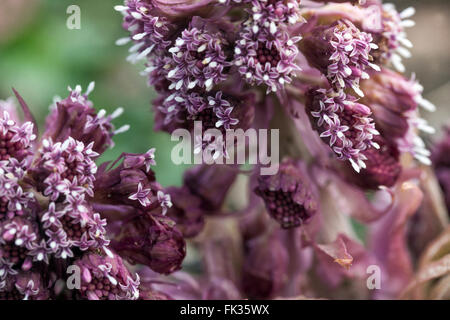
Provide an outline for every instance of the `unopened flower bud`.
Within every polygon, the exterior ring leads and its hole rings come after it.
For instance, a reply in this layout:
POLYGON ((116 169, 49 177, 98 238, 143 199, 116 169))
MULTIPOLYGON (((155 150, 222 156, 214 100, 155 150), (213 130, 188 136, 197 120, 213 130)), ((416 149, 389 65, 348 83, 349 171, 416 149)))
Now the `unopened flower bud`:
POLYGON ((175 224, 169 217, 143 214, 130 219, 122 225, 120 234, 111 242, 112 247, 123 257, 132 263, 140 263, 148 266, 153 270, 159 273, 169 274, 180 269, 181 265, 186 253, 185 242, 180 231, 175 228, 175 224))
POLYGON ((260 196, 264 201, 269 214, 284 228, 290 228, 297 227, 309 220, 317 211, 318 204, 314 189, 306 173, 306 169, 302 163, 297 163, 291 160, 285 160, 280 165, 279 171, 276 175, 270 176, 260 176, 258 180, 258 185, 255 190, 256 194, 260 196))

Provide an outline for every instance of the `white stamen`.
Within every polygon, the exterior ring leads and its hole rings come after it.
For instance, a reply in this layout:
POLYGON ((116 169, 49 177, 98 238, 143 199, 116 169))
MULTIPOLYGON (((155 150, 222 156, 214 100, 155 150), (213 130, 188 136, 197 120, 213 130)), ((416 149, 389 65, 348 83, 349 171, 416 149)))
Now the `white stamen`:
POLYGON ((176 83, 175 89, 177 90, 181 90, 179 89, 181 88, 183 84, 183 80, 182 79, 180 80, 176 83))
POLYGON ((414 7, 409 7, 407 8, 400 13, 400 18, 402 19, 406 19, 412 17, 415 13, 416 11, 414 7))
POLYGON ((154 45, 151 45, 151 46, 142 51, 136 58, 138 60, 140 60, 144 58, 149 54, 150 54, 152 50, 154 47, 154 45))
POLYGON ((138 20, 142 19, 143 15, 137 12, 132 11, 134 12, 131 12, 132 17, 138 20))
POLYGON ((209 79, 205 81, 205 86, 207 91, 209 91, 211 88, 213 84, 213 80, 211 79, 209 79))
POLYGON ((168 74, 167 77, 169 78, 173 78, 177 72, 178 70, 178 68, 174 68, 176 69, 172 69, 168 74))
POLYGON ((427 110, 431 112, 434 112, 436 109, 435 105, 429 101, 425 99, 421 96, 415 99, 417 100, 417 101, 420 106, 427 110))
POLYGON ((130 53, 138 51, 144 44, 143 42, 139 43, 138 43, 129 48, 129 50, 128 50, 130 53))
POLYGON ((412 20, 402 20, 400 24, 401 26, 406 28, 415 26, 415 22, 412 20))
POLYGON ((397 54, 393 53, 391 59, 392 64, 393 64, 397 71, 401 72, 401 73, 405 72, 406 68, 405 67, 401 61, 402 60, 400 56, 397 54))
POLYGON ((427 157, 420 155, 416 154, 414 157, 419 161, 424 164, 428 166, 430 166, 432 164, 431 160, 427 157))
POLYGON ((102 118, 106 115, 106 111, 105 109, 101 109, 98 113, 97 116, 100 120, 102 118))
POLYGON ((377 72, 381 71, 381 68, 377 65, 373 63, 369 63, 369 66, 376 71, 379 71, 377 72))
POLYGON ((398 53, 405 58, 411 58, 412 55, 410 51, 407 49, 403 47, 398 47, 397 50, 398 53))
POLYGON ((95 88, 95 82, 93 81, 91 82, 90 82, 86 91, 86 95, 89 95, 95 88))
POLYGON ((270 25, 270 32, 271 34, 275 34, 277 32, 277 28, 274 22, 271 22, 270 25))
POLYGON ((207 46, 208 45, 204 44, 200 46, 197 50, 198 53, 200 53, 206 50, 207 46))
POLYGON ((257 13, 253 15, 253 19, 256 21, 260 19, 262 15, 259 13, 257 13))
POLYGON ((401 44, 408 48, 412 48, 413 46, 412 42, 408 39, 403 37, 399 37, 398 40, 401 44))
POLYGON ((358 85, 354 84, 352 87, 355 92, 361 97, 364 97, 364 93, 363 92, 359 87, 358 85))
POLYGON ((118 129, 114 131, 114 134, 118 134, 123 133, 129 130, 130 129, 130 125, 126 124, 128 125, 124 125, 118 129))
POLYGON ((189 82, 188 87, 188 89, 192 89, 196 86, 197 82, 197 80, 189 82))
POLYGON ((127 6, 120 5, 116 5, 115 7, 114 5, 114 10, 120 12, 125 11, 129 9, 127 6))
POLYGON ((133 40, 134 40, 138 41, 143 39, 147 34, 146 32, 142 32, 144 33, 140 33, 133 36, 133 40))
POLYGON ((182 38, 179 38, 177 39, 175 44, 177 45, 175 46, 179 46, 178 47, 183 45, 185 42, 182 38))
POLYGON ((114 119, 115 119, 122 115, 124 111, 124 108, 120 107, 118 108, 111 114, 111 118, 114 119))
POLYGON ((360 173, 360 168, 356 162, 352 159, 349 159, 350 162, 354 170, 358 173, 360 173))
POLYGON ((115 44, 118 46, 122 46, 125 45, 131 41, 131 38, 129 37, 123 37, 125 38, 121 38, 117 40, 116 40, 115 44))

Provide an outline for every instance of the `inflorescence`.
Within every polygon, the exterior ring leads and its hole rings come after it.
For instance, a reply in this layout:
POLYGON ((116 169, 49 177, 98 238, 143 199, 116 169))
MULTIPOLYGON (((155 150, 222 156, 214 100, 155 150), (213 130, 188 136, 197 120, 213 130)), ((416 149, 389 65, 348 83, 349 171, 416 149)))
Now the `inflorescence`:
MULTIPOLYGON (((38 139, 36 127, 32 119, 19 120, 12 100, 2 101, 0 105, 0 269, 0 299, 55 299, 59 297, 89 299, 139 299, 139 276, 128 267, 124 261, 134 262, 133 254, 129 252, 120 255, 120 249, 123 243, 108 226, 108 219, 115 220, 117 207, 130 217, 120 222, 124 229, 131 221, 131 217, 140 218, 144 223, 153 223, 154 219, 160 219, 172 205, 170 198, 156 182, 151 167, 155 165, 154 148, 143 154, 124 154, 118 161, 123 160, 113 171, 106 171, 107 163, 97 167, 96 160, 112 143, 112 138, 115 134, 126 131, 128 125, 115 130, 112 120, 122 113, 122 108, 107 116, 103 109, 97 113, 87 95, 94 88, 92 83, 84 94, 79 86, 70 91, 69 97, 56 103, 52 108, 44 133, 38 139), (65 272, 74 266, 78 267, 79 286, 71 289, 67 286, 58 284, 69 280, 70 273, 65 272)), ((150 264, 157 272, 168 273, 176 270, 184 257, 184 241, 181 237, 174 248, 169 244, 153 239, 147 250, 148 260, 139 262, 150 264), (159 245, 157 257, 151 252, 159 245), (160 253, 167 249, 167 259, 160 253), (173 255, 169 258, 172 250, 181 253, 173 255)), ((164 227, 154 226, 155 231, 169 238, 177 233, 170 224, 164 227)), ((29 111, 23 99, 17 94, 22 107, 28 116, 29 111)))

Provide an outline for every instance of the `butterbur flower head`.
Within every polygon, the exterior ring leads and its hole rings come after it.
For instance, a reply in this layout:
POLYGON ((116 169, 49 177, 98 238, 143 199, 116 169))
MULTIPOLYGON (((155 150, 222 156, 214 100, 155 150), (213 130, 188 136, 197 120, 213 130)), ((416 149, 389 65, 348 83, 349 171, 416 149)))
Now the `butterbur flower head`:
POLYGON ((74 264, 80 268, 81 280, 81 286, 77 294, 83 299, 96 300, 136 300, 139 296, 139 277, 131 274, 123 263, 121 258, 115 254, 111 256, 105 256, 94 253, 87 253, 81 258, 76 260, 74 264))
POLYGON ((98 153, 102 153, 109 147, 113 147, 113 142, 111 138, 116 134, 126 131, 130 127, 126 125, 116 130, 112 124, 112 120, 120 116, 123 111, 122 107, 118 109, 113 113, 107 116, 105 110, 101 110, 97 113, 93 106, 92 102, 88 100, 88 95, 94 88, 94 83, 91 83, 85 93, 82 93, 82 89, 79 85, 74 89, 69 88, 70 94, 68 98, 57 102, 52 106, 52 110, 46 121, 46 130, 43 135, 43 138, 50 140, 56 143, 65 141, 70 137, 84 143, 86 145, 92 144, 92 150, 98 153))
POLYGON ((318 209, 318 200, 312 185, 305 170, 304 164, 287 159, 280 164, 279 172, 275 175, 271 176, 260 176, 258 180, 258 185, 255 190, 256 194, 262 198, 271 217, 275 219, 284 229, 297 227, 308 222, 318 209))
POLYGON ((201 95, 195 92, 189 93, 177 92, 161 97, 155 101, 155 105, 157 113, 156 122, 157 129, 164 130, 170 132, 180 127, 193 131, 195 121, 201 121, 203 131, 204 130, 215 128, 225 132, 225 130, 239 128, 247 129, 253 120, 254 110, 254 96, 251 94, 236 95, 228 92, 219 91, 215 92, 211 92, 205 95, 201 95))
MULTIPOLYGON (((111 137, 113 128, 111 124, 102 124, 87 128, 87 124, 92 120, 101 118, 92 107, 92 103, 87 100, 87 96, 94 86, 90 85, 87 93, 81 94, 81 87, 77 86, 75 90, 71 90, 68 98, 56 104, 47 121, 48 125, 43 138, 33 145, 34 153, 32 161, 22 160, 19 154, 1 163, 2 176, 0 180, 2 188, 0 192, 2 227, 2 258, 9 263, 13 263, 14 268, 28 271, 36 264, 43 262, 48 263, 50 256, 63 260, 73 257, 76 252, 85 251, 89 249, 102 249, 107 251, 108 241, 105 228, 106 221, 94 212, 89 200, 94 194, 94 184, 97 167, 94 161, 99 154, 93 150, 94 142, 99 142, 99 151, 103 150, 102 143, 111 137), (83 140, 76 140, 74 136, 83 140)), ((23 145, 26 134, 20 136, 23 145)), ((22 98, 18 96, 21 105, 25 104, 22 98)))
POLYGON ((312 120, 314 128, 319 132, 320 136, 330 147, 340 160, 348 160, 358 173, 364 167, 366 158, 362 152, 371 148, 379 149, 379 145, 373 140, 374 136, 379 135, 372 118, 370 108, 357 102, 355 96, 347 95, 343 92, 336 93, 332 90, 318 89, 311 89, 307 94, 307 102, 306 106, 312 120))
POLYGON ((120 233, 111 243, 112 247, 123 257, 132 263, 140 263, 148 266, 153 270, 159 273, 169 274, 180 269, 181 265, 186 253, 185 242, 180 231, 175 228, 175 223, 168 217, 145 213, 134 217, 122 225, 120 233))
POLYGON ((295 72, 300 70, 296 62, 298 51, 296 44, 301 38, 297 37, 289 38, 289 36, 284 30, 278 30, 272 21, 272 27, 262 27, 257 24, 250 24, 243 29, 235 43, 234 54, 234 63, 237 67, 243 79, 251 85, 266 85, 268 93, 283 89, 285 83, 290 83, 295 72))
POLYGON ((69 137, 62 142, 55 143, 51 140, 44 139, 36 161, 37 167, 32 170, 34 176, 37 181, 41 182, 39 190, 52 201, 56 201, 62 196, 79 191, 82 193, 86 192, 88 196, 93 196, 93 184, 97 170, 94 160, 99 154, 92 150, 93 146, 92 142, 88 145, 76 140, 71 137, 69 137))
MULTIPOLYGON (((154 148, 143 154, 124 154, 109 168, 109 163, 103 164, 98 171, 95 161, 106 148, 112 144, 111 137, 123 129, 115 130, 111 121, 121 113, 120 109, 107 117, 105 111, 96 112, 87 96, 94 85, 90 85, 87 92, 83 94, 79 86, 71 90, 68 98, 57 102, 52 108, 43 137, 36 141, 31 121, 20 124, 11 107, 0 103, 2 115, 0 123, 0 223, 0 299, 45 299, 71 295, 66 291, 53 288, 54 283, 67 277, 63 269, 72 261, 82 269, 82 289, 72 297, 88 299, 138 299, 139 278, 132 277, 119 257, 110 250, 110 237, 119 220, 127 214, 165 214, 172 205, 170 195, 165 193, 156 181, 151 167, 155 165, 154 148), (109 228, 105 216, 112 220, 109 228)), ((184 241, 179 231, 153 233, 147 229, 145 235, 149 239, 149 234, 155 236, 147 242, 147 248, 152 248, 155 263, 165 261, 179 266, 184 257, 184 241), (183 252, 175 257, 171 251, 161 249, 175 237, 180 248, 173 249, 183 252)), ((32 118, 23 99, 16 93, 27 119, 32 118)), ((170 219, 166 217, 168 229, 170 219)))
POLYGON ((379 72, 373 74, 369 80, 361 82, 361 87, 367 95, 362 100, 372 107, 380 106, 398 114, 414 110, 418 107, 418 96, 420 93, 416 91, 414 83, 397 73, 384 68, 379 72))
POLYGON ((214 156, 227 156, 227 148, 232 146, 226 144, 226 130, 231 129, 240 129, 247 130, 251 125, 254 118, 255 106, 255 95, 251 93, 238 94, 227 91, 217 91, 201 95, 195 92, 189 93, 178 92, 171 94, 166 97, 162 96, 155 101, 156 116, 155 119, 155 126, 157 130, 163 130, 171 133, 178 128, 186 129, 194 133, 194 153, 202 152, 203 150, 210 149, 214 156), (194 129, 197 123, 201 123, 202 133, 209 129, 214 129, 219 130, 220 136, 203 135, 197 135, 194 129))
POLYGON ((231 64, 227 53, 229 44, 220 31, 208 30, 200 25, 205 25, 201 22, 194 23, 194 21, 189 28, 184 30, 176 40, 174 46, 168 50, 172 55, 172 61, 169 62, 170 68, 167 74, 167 79, 171 82, 169 89, 181 90, 185 91, 193 89, 197 86, 207 91, 211 90, 213 86, 223 81, 228 77, 225 74, 226 70, 231 64), (200 24, 199 28, 194 26, 200 24))
POLYGON ((365 101, 366 100, 383 106, 388 109, 399 113, 416 110, 419 106, 428 111, 433 111, 437 108, 430 102, 422 97, 423 88, 414 76, 409 79, 398 73, 385 68, 383 68, 380 72, 372 73, 371 80, 361 82, 362 88, 369 95, 361 100, 365 101))
POLYGON ((302 51, 306 56, 310 64, 319 69, 327 78, 332 86, 338 91, 345 88, 351 88, 360 96, 365 96, 359 87, 359 83, 361 79, 367 79, 369 76, 368 71, 372 69, 377 71, 381 70, 378 66, 372 62, 371 50, 377 48, 376 44, 372 43, 372 35, 361 31, 349 20, 340 20, 328 26, 317 26, 301 41, 302 51))
POLYGON ((47 244, 50 252, 54 253, 56 257, 64 258, 72 257, 74 248, 85 252, 89 249, 101 249, 108 251, 105 247, 110 243, 106 236, 106 220, 101 218, 98 213, 93 213, 92 209, 88 203, 84 201, 84 197, 76 198, 73 197, 68 199, 66 204, 59 204, 51 203, 41 218, 46 236, 48 237, 47 244))

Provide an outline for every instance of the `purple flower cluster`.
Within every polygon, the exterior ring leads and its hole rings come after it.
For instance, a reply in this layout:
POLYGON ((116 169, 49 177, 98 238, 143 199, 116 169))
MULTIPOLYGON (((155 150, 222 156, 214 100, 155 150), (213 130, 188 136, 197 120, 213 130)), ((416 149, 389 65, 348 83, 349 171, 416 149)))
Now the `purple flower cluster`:
MULTIPOLYGON (((186 171, 182 186, 167 188, 157 199, 171 199, 174 204, 166 207, 167 215, 154 215, 144 223, 142 214, 131 218, 119 228, 109 221, 128 214, 127 207, 104 207, 109 213, 108 223, 116 237, 109 246, 128 260, 150 266, 140 272, 143 296, 156 299, 371 298, 375 299, 398 298, 405 292, 414 292, 424 274, 430 276, 432 268, 422 270, 424 261, 431 259, 423 250, 437 234, 448 227, 448 214, 430 165, 430 153, 421 134, 435 132, 421 116, 422 109, 432 112, 436 108, 422 96, 423 88, 414 77, 405 76, 400 56, 408 57, 410 45, 404 29, 414 24, 409 18, 414 12, 413 8, 398 13, 394 7, 379 0, 294 1, 290 0, 218 0, 219 5, 210 0, 144 1, 125 0, 124 5, 116 8, 124 14, 124 26, 130 33, 128 40, 133 42, 131 60, 145 58, 145 73, 159 95, 154 102, 156 128, 170 133, 179 128, 194 130, 194 121, 201 121, 204 129, 219 128, 223 134, 230 129, 280 129, 279 146, 271 145, 271 151, 280 150, 279 170, 273 175, 262 175, 263 161, 252 166, 226 165, 200 165, 186 171), (182 235, 190 239, 195 255, 201 253, 202 274, 192 276, 183 272, 176 272, 168 278, 155 273, 168 273, 178 269, 168 267, 158 259, 158 252, 163 252, 168 261, 178 261, 185 254, 178 244, 182 235), (367 288, 367 273, 376 265, 382 274, 379 291, 367 288), (146 234, 147 230, 167 248, 179 248, 169 253, 153 245, 137 234, 146 234), (171 220, 176 221, 179 232, 172 228, 171 220)), ((443 190, 448 193, 448 140, 447 136, 433 153, 438 179, 443 190)), ((135 184, 136 191, 122 203, 134 200, 143 207, 152 206, 152 184, 135 184)), ((206 138, 195 142, 194 153, 224 141, 211 141, 206 138)), ((98 203, 112 200, 104 195, 98 203)), ((254 156, 251 149, 245 160, 254 156)), ((113 198, 122 199, 119 191, 113 198)))
POLYGON ((251 9, 248 9, 249 17, 243 24, 244 26, 238 35, 234 49, 234 63, 238 68, 239 74, 251 85, 261 85, 263 84, 267 86, 267 93, 276 91, 284 88, 284 84, 292 81, 291 77, 300 69, 295 60, 298 54, 298 49, 295 44, 302 38, 298 37, 290 37, 286 30, 288 24, 294 24, 300 21, 298 1, 251 1, 251 9))
POLYGON ((155 179, 151 166, 155 165, 154 148, 143 154, 124 154, 122 163, 114 169, 107 171, 108 162, 97 168, 95 161, 112 143, 111 137, 126 130, 128 125, 116 130, 111 121, 121 113, 120 109, 109 116, 103 109, 97 113, 88 99, 88 93, 94 88, 91 84, 87 93, 82 93, 79 86, 70 91, 69 97, 56 103, 52 108, 43 136, 37 140, 37 131, 27 106, 21 97, 16 93, 26 118, 22 124, 18 119, 13 101, 9 100, 0 102, 0 144, 1 148, 0 175, 0 299, 54 299, 58 298, 105 299, 139 299, 139 278, 122 260, 146 264, 158 272, 169 273, 179 268, 184 256, 184 240, 171 219, 163 216, 172 205, 169 194, 165 194, 155 179), (132 235, 149 244, 137 253, 124 249, 129 238, 124 239, 115 234, 115 227, 126 233, 133 219, 139 220, 140 225, 155 225, 141 231, 132 230, 132 235), (71 288, 64 283, 71 274, 65 271, 75 266, 79 268, 80 287, 71 288), (148 255, 147 261, 141 258, 148 255))
POLYGON ((372 43, 372 35, 361 31, 351 22, 347 20, 342 20, 334 23, 329 26, 318 26, 312 30, 310 35, 304 39, 303 44, 305 53, 311 64, 323 71, 332 86, 338 91, 347 88, 351 88, 360 96, 364 96, 364 93, 360 90, 359 85, 360 80, 369 78, 367 69, 380 70, 379 66, 370 62, 374 59, 370 55, 371 50, 377 48, 376 44, 372 43), (319 55, 323 56, 318 59, 315 58, 319 55))
MULTIPOLYGON (((209 13, 208 5, 210 1, 195 1, 171 6, 157 1, 125 1, 125 6, 115 6, 124 16, 124 28, 131 32, 130 37, 118 40, 118 44, 124 44, 130 41, 134 42, 129 59, 133 61, 145 59, 147 67, 144 72, 149 78, 149 82, 158 91, 159 96, 154 103, 156 114, 156 128, 171 132, 177 128, 193 129, 193 121, 202 121, 204 129, 217 128, 223 131, 236 128, 247 129, 251 124, 255 107, 254 94, 247 91, 254 86, 265 85, 268 92, 284 88, 284 83, 288 83, 299 69, 295 61, 299 51, 295 44, 301 38, 289 36, 288 27, 300 21, 301 17, 297 1, 233 1, 224 3, 216 9, 223 11, 220 16, 209 13), (231 8, 242 7, 246 9, 239 13, 239 21, 231 21, 224 10, 224 6, 231 8)), ((203 148, 207 148, 209 143, 201 143, 203 148)), ((208 141, 217 145, 218 141, 208 141)))
MULTIPOLYGON (((145 58, 150 85, 154 86, 160 96, 153 102, 156 110, 156 128, 171 132, 178 128, 193 129, 193 121, 201 121, 204 129, 217 128, 223 130, 242 128, 264 128, 269 126, 274 108, 279 102, 295 120, 305 110, 313 128, 328 146, 337 159, 347 161, 359 175, 349 172, 346 166, 334 165, 340 174, 362 188, 375 189, 381 186, 393 186, 401 174, 400 155, 408 152, 424 164, 429 164, 429 152, 417 133, 419 129, 429 133, 433 131, 419 115, 418 104, 431 111, 435 107, 421 96, 422 88, 414 79, 409 80, 385 67, 390 63, 399 66, 398 52, 408 57, 406 47, 410 47, 404 28, 413 24, 408 18, 415 12, 411 8, 399 14, 392 5, 383 5, 380 0, 360 1, 341 1, 324 5, 302 4, 298 1, 286 0, 219 1, 221 6, 213 7, 209 1, 186 1, 164 4, 160 1, 125 1, 124 5, 115 8, 124 14, 124 26, 131 34, 127 41, 134 41, 131 58, 145 58), (154 29, 155 21, 160 21, 161 30, 154 29), (270 93, 276 93, 276 99, 269 98, 270 93)), ((194 149, 222 149, 225 143, 207 138, 195 142, 194 149)), ((309 151, 315 156, 321 155, 321 161, 329 162, 322 147, 307 143, 309 151)))
MULTIPOLYGON (((373 17, 376 4, 361 6, 353 22, 347 15, 333 21, 328 18, 330 9, 323 7, 301 8, 298 1, 234 1, 221 3, 229 10, 207 10, 209 2, 186 3, 186 9, 177 10, 178 14, 165 14, 161 12, 161 3, 152 1, 125 1, 125 5, 115 8, 124 14, 124 26, 131 34, 127 41, 132 40, 135 44, 131 49, 131 60, 145 59, 148 66, 145 71, 160 96, 153 102, 156 113, 156 128, 171 132, 181 127, 192 131, 194 121, 201 121, 204 129, 219 128, 224 133, 226 129, 247 128, 258 125, 253 119, 255 103, 264 98, 258 88, 266 88, 266 94, 275 92, 280 96, 285 96, 285 86, 294 86, 292 82, 295 76, 308 73, 302 71, 305 57, 309 64, 319 70, 330 83, 329 95, 348 96, 349 103, 355 105, 356 96, 364 97, 364 93, 360 86, 361 81, 369 78, 370 74, 381 69, 372 53, 380 49, 381 42, 374 26, 357 20, 363 14, 373 17), (164 30, 154 29, 155 21, 164 26, 164 30), (238 7, 242 10, 232 18, 227 13, 234 13, 238 7), (313 18, 307 21, 304 16, 313 18)), ((318 130, 323 138, 332 129, 330 144, 339 159, 349 160, 357 171, 365 167, 363 151, 378 146, 371 138, 378 132, 374 127, 369 104, 368 108, 346 108, 345 113, 351 120, 359 119, 359 123, 351 124, 357 133, 349 129, 346 136, 356 136, 346 140, 341 130, 347 130, 347 125, 339 125, 348 121, 338 113, 324 122, 328 125, 333 122, 332 128, 322 128, 318 130), (336 141, 337 133, 341 137, 335 146, 336 141)), ((196 142, 196 148, 206 149, 210 148, 225 153, 224 139, 218 141, 207 139, 196 142)), ((310 110, 318 113, 320 106, 310 110)), ((127 42, 122 39, 119 44, 127 42)))
POLYGON ((357 102, 355 97, 347 95, 343 92, 337 93, 334 90, 314 89, 307 96, 310 100, 307 104, 307 108, 311 115, 316 120, 315 127, 320 133, 320 137, 328 141, 329 145, 340 159, 349 160, 355 170, 359 172, 361 168, 366 168, 364 161, 368 159, 363 152, 370 148, 380 149, 380 147, 374 140, 374 136, 379 135, 372 118, 370 108, 357 102))
POLYGON ((167 75, 167 79, 171 82, 168 89, 186 91, 193 89, 197 86, 206 91, 210 91, 212 87, 226 80, 225 69, 231 65, 227 59, 224 50, 228 45, 227 41, 220 33, 214 34, 209 34, 202 30, 192 27, 183 31, 180 36, 175 41, 175 45, 168 50, 172 55, 172 61, 169 63, 171 68, 167 75))

